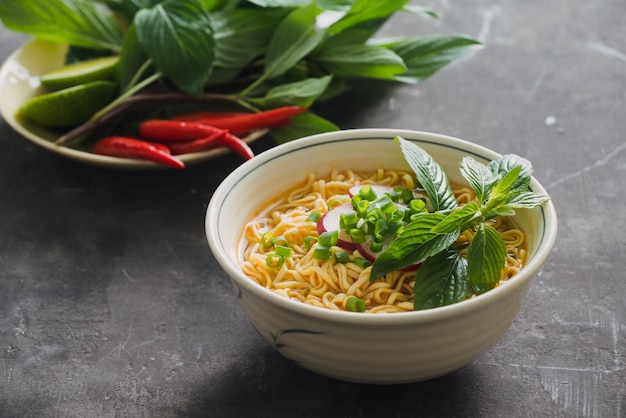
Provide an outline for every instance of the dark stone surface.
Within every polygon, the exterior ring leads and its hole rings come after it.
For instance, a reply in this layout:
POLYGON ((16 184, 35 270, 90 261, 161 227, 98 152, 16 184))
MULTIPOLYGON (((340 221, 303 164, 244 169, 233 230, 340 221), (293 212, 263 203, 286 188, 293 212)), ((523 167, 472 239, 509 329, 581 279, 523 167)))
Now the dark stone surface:
MULTIPOLYGON (((482 357, 455 373, 425 382, 394 386, 367 386, 334 381, 299 368, 266 346, 248 323, 224 274, 208 250, 203 230, 204 210, 216 186, 241 160, 231 155, 183 171, 127 172, 91 167, 56 156, 19 137, 4 121, 0 121, 0 417, 99 417, 252 416, 259 417, 490 416, 516 417, 539 416, 617 417, 626 415, 626 277, 621 263, 626 252, 623 178, 626 174, 626 3, 622 0, 585 2, 503 1, 470 0, 461 2, 425 2, 443 14, 441 21, 429 21, 402 14, 384 29, 389 35, 461 31, 485 41, 486 49, 447 68, 418 86, 359 89, 320 111, 344 127, 391 127, 430 131, 462 137, 503 153, 516 152, 534 162, 536 176, 551 194, 560 218, 559 238, 549 262, 536 277, 519 316, 502 340, 482 357)), ((0 29, 0 59, 4 59, 27 38, 0 29)), ((265 139, 254 144, 258 152, 272 144, 265 139)))

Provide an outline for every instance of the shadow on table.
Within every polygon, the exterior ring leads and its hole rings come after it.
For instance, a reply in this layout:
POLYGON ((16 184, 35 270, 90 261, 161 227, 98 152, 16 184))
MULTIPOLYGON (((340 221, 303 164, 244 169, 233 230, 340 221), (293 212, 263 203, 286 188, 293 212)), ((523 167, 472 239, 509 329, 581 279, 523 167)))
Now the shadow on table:
POLYGON ((242 364, 210 378, 209 382, 198 388, 185 416, 197 418, 202 417, 353 417, 472 416, 481 409, 475 402, 476 377, 470 365, 449 375, 426 381, 399 385, 370 385, 345 382, 325 377, 306 370, 279 355, 270 348, 264 349, 260 346, 242 364))

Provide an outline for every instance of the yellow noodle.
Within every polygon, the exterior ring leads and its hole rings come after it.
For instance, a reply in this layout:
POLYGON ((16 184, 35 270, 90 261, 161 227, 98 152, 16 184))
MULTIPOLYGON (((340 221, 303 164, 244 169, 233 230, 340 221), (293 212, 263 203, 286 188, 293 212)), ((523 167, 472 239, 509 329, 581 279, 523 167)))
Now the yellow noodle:
MULTIPOLYGON (((382 184, 390 186, 401 185, 414 190, 415 184, 413 175, 407 172, 379 169, 365 173, 346 170, 332 169, 328 176, 320 179, 310 173, 300 185, 280 196, 245 227, 241 238, 244 245, 242 271, 258 284, 284 297, 314 306, 336 310, 346 310, 346 303, 349 297, 353 296, 364 300, 367 312, 376 313, 404 312, 413 310, 413 286, 416 272, 393 272, 378 280, 370 282, 371 267, 362 268, 351 262, 342 264, 329 260, 319 260, 314 257, 314 246, 308 250, 304 243, 306 236, 317 236, 316 223, 305 220, 312 211, 323 213, 336 204, 350 201, 349 189, 356 184, 382 184), (274 237, 285 236, 293 252, 280 268, 267 267, 266 258, 274 250, 264 248, 260 243, 264 232, 271 232, 274 237)), ((505 268, 502 273, 502 280, 506 280, 515 275, 522 267, 526 259, 525 236, 509 219, 497 218, 489 222, 500 234, 504 240, 507 255, 505 268)), ((472 189, 452 184, 458 205, 463 205, 474 200, 472 189)), ((465 251, 474 234, 470 229, 461 233, 456 244, 465 251)), ((358 251, 353 251, 352 257, 363 257, 358 251)), ((346 251, 334 247, 332 251, 346 251)))

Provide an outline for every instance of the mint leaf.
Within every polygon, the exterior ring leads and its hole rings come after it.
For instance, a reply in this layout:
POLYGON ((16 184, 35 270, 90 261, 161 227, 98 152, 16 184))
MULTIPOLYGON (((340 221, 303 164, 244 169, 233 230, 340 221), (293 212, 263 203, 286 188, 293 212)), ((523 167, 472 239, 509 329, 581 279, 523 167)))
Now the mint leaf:
POLYGON ((292 105, 307 107, 311 106, 317 99, 320 95, 324 93, 332 80, 332 76, 325 76, 318 78, 310 78, 300 81, 284 84, 271 89, 264 97, 251 99, 248 101, 262 108, 274 108, 284 106, 292 105))
POLYGON ((467 255, 468 267, 468 277, 472 287, 477 294, 481 294, 496 287, 500 280, 501 274, 505 264, 506 254, 505 245, 500 235, 494 228, 484 224, 480 224, 469 246, 467 255))
POLYGON ((435 211, 449 210, 454 209, 457 205, 455 197, 449 183, 447 176, 442 168, 436 163, 432 157, 417 145, 401 137, 396 137, 400 144, 405 158, 415 173, 418 181, 427 194, 429 200, 435 211))
POLYGON ((511 189, 518 190, 526 190, 530 183, 533 170, 530 161, 513 154, 507 154, 494 161, 490 162, 489 167, 492 171, 502 177, 506 175, 510 171, 516 167, 520 167, 520 171, 518 175, 518 178, 511 187, 511 189))
POLYGON ((285 18, 280 22, 273 35, 267 48, 266 55, 266 59, 265 72, 261 79, 269 79, 282 75, 290 69, 316 47, 317 47, 324 37, 324 33, 316 31, 315 24, 317 9, 315 3, 309 6, 299 8, 293 11, 285 18))
POLYGON ((407 66, 407 70, 396 77, 396 80, 407 83, 416 83, 429 77, 442 68, 452 62, 474 51, 481 46, 481 43, 469 37, 460 35, 442 35, 435 34, 405 39, 387 46, 402 58, 407 66))
POLYGON ((436 233, 431 230, 446 217, 439 213, 421 213, 414 216, 412 222, 408 224, 400 235, 394 240, 390 246, 379 255, 373 264, 372 270, 370 276, 370 280, 375 280, 392 271, 400 270, 411 265, 421 262, 427 258, 440 252, 451 246, 456 240, 460 232, 459 229, 450 233, 436 233))
POLYGON ((464 178, 468 181, 476 196, 477 200, 481 203, 486 199, 494 184, 499 178, 497 174, 493 172, 486 166, 480 163, 471 157, 467 156, 462 159, 460 167, 460 171, 464 178))
POLYGON ((467 280, 467 262, 456 250, 450 249, 435 255, 427 259, 420 267, 416 275, 414 290, 414 310, 421 310, 444 306, 459 302, 467 299, 471 297, 472 293, 467 280))
POLYGON ((309 111, 308 111, 292 118, 292 123, 284 127, 276 128, 273 129, 269 132, 276 142, 280 144, 296 139, 316 134, 339 130, 337 126, 331 122, 321 117, 316 115, 309 111))
POLYGON ((392 51, 386 48, 382 47, 353 44, 338 44, 330 41, 314 58, 316 62, 320 62, 331 73, 337 76, 349 78, 358 77, 371 78, 387 80, 393 80, 396 75, 405 71, 406 67, 402 59, 392 51))
POLYGON ((514 196, 508 200, 507 205, 512 208, 530 208, 535 207, 550 199, 549 196, 528 191, 522 192, 514 196))
POLYGON ((458 229, 463 227, 481 215, 479 206, 476 202, 472 201, 460 208, 454 210, 439 223, 430 230, 436 233, 450 233, 455 231, 458 229))
POLYGON ((74 45, 89 48, 102 49, 119 52, 122 41, 122 32, 112 19, 99 7, 93 1, 81 0, 1 0, 0 5, 0 18, 8 29, 23 32, 46 40, 74 45))
POLYGON ((508 172, 494 185, 484 208, 486 213, 488 214, 492 211, 496 211, 499 206, 504 204, 512 198, 515 193, 514 186, 518 183, 519 177, 522 167, 520 166, 516 166, 508 172))

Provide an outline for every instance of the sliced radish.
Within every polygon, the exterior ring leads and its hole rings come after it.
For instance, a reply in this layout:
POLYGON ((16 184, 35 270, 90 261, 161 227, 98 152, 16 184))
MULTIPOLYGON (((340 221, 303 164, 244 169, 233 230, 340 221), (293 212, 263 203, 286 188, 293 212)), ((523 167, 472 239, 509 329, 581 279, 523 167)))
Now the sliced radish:
POLYGON ((329 231, 338 231, 338 246, 348 250, 354 250, 356 247, 348 233, 340 228, 340 218, 343 213, 347 213, 353 211, 352 205, 348 203, 336 206, 329 211, 322 215, 318 221, 317 226, 317 230, 319 234, 329 231))
MULTIPOLYGON (((382 197, 386 193, 393 191, 393 187, 386 185, 374 184, 370 184, 370 185, 378 198, 382 197)), ((353 186, 349 189, 349 193, 351 197, 359 193, 359 192, 363 186, 366 186, 366 184, 358 184, 353 186)))

